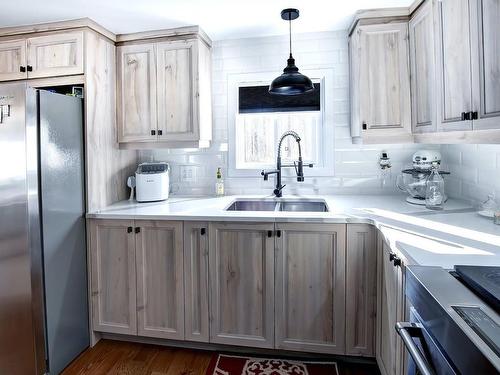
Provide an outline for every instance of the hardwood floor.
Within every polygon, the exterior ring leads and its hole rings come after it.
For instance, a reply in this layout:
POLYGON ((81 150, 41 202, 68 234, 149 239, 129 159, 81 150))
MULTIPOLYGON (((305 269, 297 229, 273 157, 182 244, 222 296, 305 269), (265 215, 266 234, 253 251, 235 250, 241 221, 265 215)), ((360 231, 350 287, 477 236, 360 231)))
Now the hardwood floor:
MULTIPOLYGON (((217 355, 217 352, 202 351, 143 344, 106 340, 101 340, 95 347, 87 350, 83 353, 63 371, 62 375, 183 375, 204 375, 212 357, 217 355)), ((364 375, 379 374, 377 367, 373 365, 347 363, 338 361, 340 375, 364 375)))

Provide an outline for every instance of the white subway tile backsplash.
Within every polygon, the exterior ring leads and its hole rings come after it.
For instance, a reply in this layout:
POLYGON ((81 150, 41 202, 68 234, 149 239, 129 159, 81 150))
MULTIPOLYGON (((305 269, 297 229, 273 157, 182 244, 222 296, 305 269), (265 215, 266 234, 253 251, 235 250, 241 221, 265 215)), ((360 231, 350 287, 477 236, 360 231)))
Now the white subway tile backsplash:
MULTIPOLYGON (((335 169, 331 176, 317 177, 308 177, 313 171, 305 170, 306 181, 298 184, 295 178, 284 177, 287 193, 308 194, 347 194, 396 193, 395 180, 403 165, 411 163, 411 157, 416 149, 440 146, 410 145, 354 145, 351 140, 349 125, 349 87, 348 42, 347 30, 331 32, 295 34, 293 48, 294 56, 300 69, 329 68, 333 69, 333 86, 327 88, 333 100, 334 113, 332 117, 335 127, 330 152, 334 153, 335 169), (380 176, 380 171, 377 163, 382 150, 388 151, 394 166, 384 187, 380 176)), ((163 150, 141 151, 140 158, 145 161, 162 160, 170 162, 172 171, 172 193, 197 195, 214 193, 216 167, 222 167, 227 194, 272 194, 274 178, 265 181, 259 176, 248 178, 227 176, 228 104, 227 80, 229 74, 255 72, 275 72, 279 74, 285 66, 288 55, 288 35, 277 36, 216 41, 213 46, 213 141, 210 149, 194 150, 163 150), (193 178, 183 182, 181 169, 194 171, 193 178)), ((449 150, 450 154, 456 155, 457 151, 449 150)))

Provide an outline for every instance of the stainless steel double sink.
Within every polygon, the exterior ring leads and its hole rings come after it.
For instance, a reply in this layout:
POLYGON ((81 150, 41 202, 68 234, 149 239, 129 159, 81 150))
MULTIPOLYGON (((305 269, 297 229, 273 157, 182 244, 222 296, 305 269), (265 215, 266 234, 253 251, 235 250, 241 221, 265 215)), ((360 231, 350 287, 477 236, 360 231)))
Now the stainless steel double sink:
POLYGON ((269 200, 263 199, 245 200, 236 200, 225 210, 230 211, 262 211, 273 212, 271 211, 280 212, 329 212, 328 206, 324 200, 295 200, 289 199, 269 200))

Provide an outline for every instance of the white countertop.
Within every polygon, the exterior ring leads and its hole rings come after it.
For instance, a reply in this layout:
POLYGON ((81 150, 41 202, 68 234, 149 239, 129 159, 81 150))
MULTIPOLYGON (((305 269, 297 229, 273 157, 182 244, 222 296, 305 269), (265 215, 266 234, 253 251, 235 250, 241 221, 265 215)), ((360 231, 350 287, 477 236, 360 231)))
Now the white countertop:
POLYGON ((481 217, 474 212, 469 204, 463 201, 450 199, 446 204, 444 211, 431 211, 421 206, 406 204, 404 195, 341 195, 337 196, 287 196, 282 199, 324 199, 331 212, 275 212, 228 211, 224 210, 236 199, 255 199, 263 196, 228 196, 219 198, 209 197, 171 197, 167 201, 150 203, 140 203, 128 201, 119 202, 97 212, 88 213, 87 218, 114 219, 130 219, 210 221, 297 222, 326 223, 369 223, 378 227, 393 249, 400 252, 412 263, 431 266, 439 266, 449 269, 458 264, 500 266, 500 225, 495 225, 491 219, 481 217))

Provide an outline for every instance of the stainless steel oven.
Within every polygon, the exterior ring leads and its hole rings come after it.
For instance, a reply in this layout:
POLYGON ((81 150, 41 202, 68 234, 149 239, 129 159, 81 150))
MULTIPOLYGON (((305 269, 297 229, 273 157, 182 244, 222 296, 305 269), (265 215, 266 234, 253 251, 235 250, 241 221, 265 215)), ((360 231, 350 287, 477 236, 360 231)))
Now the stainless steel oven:
MULTIPOLYGON (((464 279, 439 267, 407 266, 406 271, 406 296, 411 306, 410 313, 410 322, 397 322, 396 329, 401 337, 408 352, 408 374, 422 374, 426 375, 437 374, 500 374, 500 316, 497 310, 482 298, 464 279)), ((487 271, 490 275, 500 275, 500 267, 496 270, 489 266, 488 269, 474 270, 476 276, 487 271)), ((478 278, 474 277, 477 285, 478 278)))

